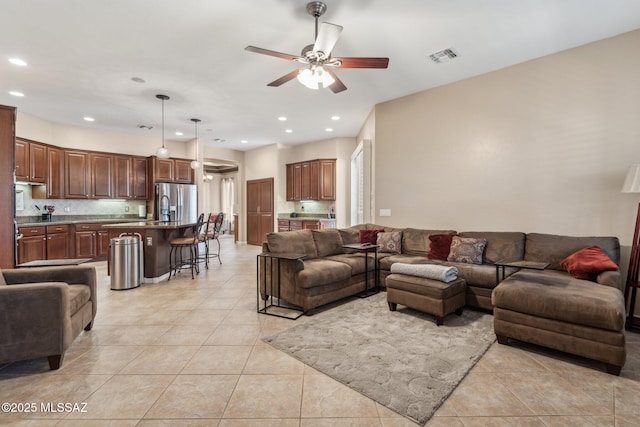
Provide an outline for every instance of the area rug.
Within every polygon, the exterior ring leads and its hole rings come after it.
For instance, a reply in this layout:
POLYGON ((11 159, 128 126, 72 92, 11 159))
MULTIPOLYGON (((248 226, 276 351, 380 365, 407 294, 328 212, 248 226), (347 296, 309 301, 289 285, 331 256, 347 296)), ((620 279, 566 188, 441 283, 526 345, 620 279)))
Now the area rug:
POLYGON ((396 312, 391 312, 386 302, 386 293, 381 293, 368 298, 350 301, 315 315, 306 322, 264 339, 264 341, 400 414, 422 425, 426 423, 441 404, 451 393, 494 341, 492 316, 466 308, 462 316, 450 315, 445 318, 444 325, 437 327, 432 316, 400 306, 396 312))

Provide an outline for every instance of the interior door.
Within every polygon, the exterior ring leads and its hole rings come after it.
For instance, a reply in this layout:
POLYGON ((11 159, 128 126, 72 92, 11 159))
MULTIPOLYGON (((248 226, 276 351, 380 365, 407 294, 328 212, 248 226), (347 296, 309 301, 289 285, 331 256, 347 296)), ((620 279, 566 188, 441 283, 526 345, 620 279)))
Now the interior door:
POLYGON ((268 178, 264 179, 247 181, 247 244, 260 245, 266 240, 266 234, 274 231, 274 178, 268 178))

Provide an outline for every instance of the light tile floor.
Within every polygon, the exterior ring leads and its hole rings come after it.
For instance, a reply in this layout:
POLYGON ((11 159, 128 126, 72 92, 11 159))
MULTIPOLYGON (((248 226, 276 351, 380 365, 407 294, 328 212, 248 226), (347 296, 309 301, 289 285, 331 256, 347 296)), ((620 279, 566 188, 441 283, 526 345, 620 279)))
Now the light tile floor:
MULTIPOLYGON (((48 404, 53 403, 86 403, 86 413, 70 412, 0 413, 0 425, 50 426, 231 427, 407 427, 415 424, 343 385, 262 342, 261 338, 306 321, 305 316, 294 321, 256 314, 255 265, 259 247, 234 244, 230 238, 222 238, 222 266, 214 259, 208 271, 203 268, 195 280, 186 272, 176 279, 125 291, 111 291, 105 262, 96 263, 99 279, 99 308, 93 331, 80 335, 68 351, 61 370, 49 372, 46 358, 0 365, 0 402, 48 404)), ((619 378, 606 374, 600 364, 525 344, 493 345, 431 419, 429 426, 640 426, 640 334, 628 333, 628 360, 619 378)))

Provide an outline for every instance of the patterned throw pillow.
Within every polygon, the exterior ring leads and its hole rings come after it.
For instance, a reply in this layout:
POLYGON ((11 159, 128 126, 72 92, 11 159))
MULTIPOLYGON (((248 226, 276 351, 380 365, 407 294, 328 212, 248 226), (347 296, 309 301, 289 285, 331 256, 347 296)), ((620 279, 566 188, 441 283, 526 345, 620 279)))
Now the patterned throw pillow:
POLYGON ((464 238, 455 235, 452 240, 449 254, 447 258, 448 261, 475 264, 482 264, 483 253, 487 242, 485 239, 464 238))
POLYGON ((402 233, 399 231, 394 231, 392 232, 382 232, 377 234, 377 245, 381 247, 378 248, 379 252, 401 254, 401 249, 402 233))

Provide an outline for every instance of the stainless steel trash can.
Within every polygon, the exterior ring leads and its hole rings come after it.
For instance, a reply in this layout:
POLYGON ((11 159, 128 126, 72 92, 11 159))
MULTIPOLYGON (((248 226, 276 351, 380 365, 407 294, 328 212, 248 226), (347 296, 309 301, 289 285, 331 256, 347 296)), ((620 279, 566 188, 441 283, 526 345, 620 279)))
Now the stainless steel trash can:
POLYGON ((111 290, 125 290, 135 288, 140 286, 141 271, 140 256, 141 247, 140 239, 136 236, 124 236, 110 239, 110 262, 111 290))

